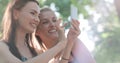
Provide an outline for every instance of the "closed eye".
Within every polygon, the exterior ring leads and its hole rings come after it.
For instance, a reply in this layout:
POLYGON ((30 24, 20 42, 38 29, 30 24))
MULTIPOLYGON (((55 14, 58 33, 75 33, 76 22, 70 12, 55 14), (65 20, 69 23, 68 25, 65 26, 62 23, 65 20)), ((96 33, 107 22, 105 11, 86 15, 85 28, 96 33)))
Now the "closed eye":
POLYGON ((54 19, 53 22, 56 22, 58 20, 54 19))
POLYGON ((35 13, 33 12, 29 12, 33 15, 35 15, 35 13))
POLYGON ((49 23, 48 20, 44 19, 42 22, 42 24, 46 24, 49 23))
POLYGON ((53 17, 52 20, 54 22, 58 21, 57 20, 56 17, 53 17))

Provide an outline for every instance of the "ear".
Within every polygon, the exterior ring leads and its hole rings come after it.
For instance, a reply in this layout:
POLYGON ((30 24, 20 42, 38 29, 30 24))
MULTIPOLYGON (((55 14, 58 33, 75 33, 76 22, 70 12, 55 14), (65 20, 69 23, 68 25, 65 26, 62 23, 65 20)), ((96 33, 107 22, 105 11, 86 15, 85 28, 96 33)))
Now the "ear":
POLYGON ((19 16, 19 12, 20 14, 19 10, 14 9, 13 12, 13 16, 15 20, 18 20, 19 16))

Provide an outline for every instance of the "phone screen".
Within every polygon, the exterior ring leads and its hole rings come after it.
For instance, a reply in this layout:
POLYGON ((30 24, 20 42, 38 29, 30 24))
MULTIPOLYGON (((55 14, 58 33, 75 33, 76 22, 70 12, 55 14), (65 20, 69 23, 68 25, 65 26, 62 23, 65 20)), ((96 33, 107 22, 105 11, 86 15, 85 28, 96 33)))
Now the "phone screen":
POLYGON ((73 5, 71 5, 70 8, 70 21, 69 21, 67 26, 65 28, 67 29, 74 26, 71 25, 72 18, 73 19, 77 20, 78 18, 78 11, 77 7, 76 7, 73 5))
POLYGON ((78 15, 76 14, 78 14, 78 10, 77 7, 76 7, 73 5, 71 5, 71 19, 78 19, 78 15))

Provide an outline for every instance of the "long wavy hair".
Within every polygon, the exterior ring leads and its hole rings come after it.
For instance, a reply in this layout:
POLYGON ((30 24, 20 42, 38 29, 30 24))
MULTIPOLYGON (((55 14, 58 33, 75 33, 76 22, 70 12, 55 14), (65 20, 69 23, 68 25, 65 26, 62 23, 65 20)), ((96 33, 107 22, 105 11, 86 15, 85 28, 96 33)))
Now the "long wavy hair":
MULTIPOLYGON (((40 9, 40 14, 39 18, 41 22, 41 17, 40 17, 43 12, 45 12, 49 11, 54 12, 52 9, 47 6, 44 6, 44 7, 40 9)), ((35 35, 36 39, 37 39, 39 44, 40 44, 42 50, 46 50, 45 46, 44 46, 42 41, 40 37, 40 36, 35 35)), ((40 23, 37 27, 37 30, 35 31, 38 31, 40 26, 40 23)))
MULTIPOLYGON (((17 26, 17 22, 13 17, 14 14, 13 13, 14 10, 21 10, 27 3, 31 1, 37 3, 39 5, 38 1, 34 0, 11 0, 8 4, 3 17, 3 22, 2 20, 3 24, 3 31, 2 40, 8 44, 9 48, 9 49, 13 55, 20 59, 21 59, 21 56, 15 44, 16 34, 15 36, 17 26)), ((31 35, 32 37, 32 33, 30 34, 26 34, 25 40, 26 38, 26 43, 27 43, 30 50, 33 56, 36 56, 38 54, 35 52, 35 48, 30 46, 30 42, 29 44, 30 41, 32 45, 33 44, 32 39, 31 35)))

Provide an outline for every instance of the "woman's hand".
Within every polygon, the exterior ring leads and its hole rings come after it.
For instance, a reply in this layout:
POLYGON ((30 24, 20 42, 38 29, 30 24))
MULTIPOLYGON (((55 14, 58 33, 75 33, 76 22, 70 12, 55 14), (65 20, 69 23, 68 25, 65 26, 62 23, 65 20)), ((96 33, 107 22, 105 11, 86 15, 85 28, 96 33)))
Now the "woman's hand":
POLYGON ((73 20, 72 18, 71 25, 71 26, 67 35, 68 45, 67 43, 68 47, 73 47, 73 45, 77 38, 80 34, 81 32, 79 27, 80 23, 78 20, 73 20))
POLYGON ((81 32, 79 27, 80 23, 78 20, 73 20, 72 18, 71 25, 72 25, 70 29, 69 30, 68 34, 67 35, 68 44, 71 43, 72 43, 71 46, 73 44, 74 40, 79 36, 81 32))
MULTIPOLYGON (((66 46, 67 42, 67 40, 65 36, 64 27, 67 25, 65 24, 61 26, 60 27, 61 20, 60 18, 57 22, 56 26, 58 31, 59 38, 58 39, 59 42, 62 42, 64 48, 66 46)), ((61 45, 61 47, 62 47, 62 46, 61 45)))

